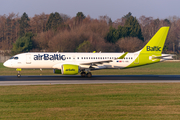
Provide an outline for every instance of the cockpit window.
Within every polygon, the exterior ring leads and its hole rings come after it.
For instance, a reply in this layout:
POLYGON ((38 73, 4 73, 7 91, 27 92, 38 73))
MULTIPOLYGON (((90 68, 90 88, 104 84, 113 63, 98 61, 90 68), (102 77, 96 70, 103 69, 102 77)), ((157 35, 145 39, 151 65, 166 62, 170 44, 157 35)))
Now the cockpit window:
POLYGON ((18 60, 18 57, 14 57, 15 60, 18 60))
POLYGON ((9 59, 13 59, 18 60, 18 57, 12 57, 9 59))

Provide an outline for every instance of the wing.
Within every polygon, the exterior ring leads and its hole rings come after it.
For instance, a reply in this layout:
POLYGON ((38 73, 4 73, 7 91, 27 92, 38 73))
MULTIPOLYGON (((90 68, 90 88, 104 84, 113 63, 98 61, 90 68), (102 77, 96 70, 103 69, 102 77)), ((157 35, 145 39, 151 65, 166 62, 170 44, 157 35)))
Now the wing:
MULTIPOLYGON (((96 64, 101 64, 106 63, 113 62, 113 60, 101 60, 103 61, 90 62, 80 63, 79 65, 91 66, 88 68, 92 68, 94 66, 99 66, 96 64)), ((123 59, 128 53, 129 52, 125 52, 124 54, 117 58, 118 59, 123 59)))
POLYGON ((113 60, 106 60, 104 61, 100 61, 92 62, 80 63, 80 65, 86 65, 93 66, 97 66, 97 64, 101 64, 106 63, 113 62, 113 60))

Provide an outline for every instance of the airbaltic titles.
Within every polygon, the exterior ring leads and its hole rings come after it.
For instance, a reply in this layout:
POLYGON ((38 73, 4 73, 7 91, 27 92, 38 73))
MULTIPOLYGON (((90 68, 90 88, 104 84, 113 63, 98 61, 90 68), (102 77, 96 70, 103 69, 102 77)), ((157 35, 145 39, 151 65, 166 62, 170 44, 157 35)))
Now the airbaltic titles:
POLYGON ((147 47, 147 51, 161 51, 161 47, 157 46, 152 47, 148 46, 147 47))
POLYGON ((65 60, 65 55, 57 54, 52 54, 54 55, 50 54, 41 54, 43 55, 39 54, 38 55, 34 55, 34 60, 65 60))

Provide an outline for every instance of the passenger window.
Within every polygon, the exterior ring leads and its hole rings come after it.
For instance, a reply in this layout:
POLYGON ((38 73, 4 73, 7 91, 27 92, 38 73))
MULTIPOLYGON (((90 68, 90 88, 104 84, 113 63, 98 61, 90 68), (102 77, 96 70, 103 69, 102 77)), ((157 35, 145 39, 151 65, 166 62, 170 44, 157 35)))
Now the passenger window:
POLYGON ((83 57, 80 58, 83 59, 83 57))

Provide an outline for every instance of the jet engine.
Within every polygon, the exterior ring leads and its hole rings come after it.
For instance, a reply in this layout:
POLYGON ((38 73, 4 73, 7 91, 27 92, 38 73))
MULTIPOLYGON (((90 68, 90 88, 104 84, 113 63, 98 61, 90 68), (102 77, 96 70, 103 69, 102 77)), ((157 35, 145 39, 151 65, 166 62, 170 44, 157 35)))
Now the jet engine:
POLYGON ((70 75, 74 75, 79 73, 80 71, 80 67, 77 65, 68 64, 64 64, 61 66, 61 70, 57 69, 54 69, 54 73, 57 74, 70 75))

